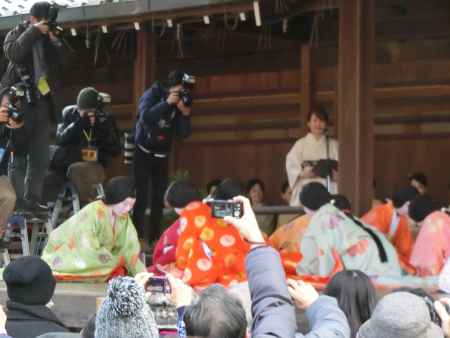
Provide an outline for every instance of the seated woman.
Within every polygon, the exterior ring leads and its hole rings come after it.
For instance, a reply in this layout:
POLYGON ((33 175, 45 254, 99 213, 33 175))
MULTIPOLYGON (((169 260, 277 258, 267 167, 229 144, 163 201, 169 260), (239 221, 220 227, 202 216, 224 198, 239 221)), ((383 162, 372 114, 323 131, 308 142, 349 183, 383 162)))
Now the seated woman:
POLYGON ((330 203, 331 197, 321 183, 314 182, 305 186, 300 197, 307 213, 311 215, 311 219, 300 245, 301 260, 297 266, 298 275, 309 274, 327 276, 332 272, 336 262, 335 256, 338 255, 346 269, 354 269, 363 271, 370 276, 389 275, 400 276, 401 271, 395 250, 379 231, 361 222, 354 217, 350 217, 330 203))
POLYGON ((133 208, 135 201, 133 197, 133 187, 130 179, 126 177, 114 177, 106 184, 103 198, 89 204, 63 223, 50 234, 48 242, 42 254, 42 259, 48 263, 57 279, 72 281, 105 281, 115 276, 125 274, 134 275, 145 270, 144 264, 139 260, 140 246, 136 231, 128 212, 133 208))
POLYGON ((414 242, 409 222, 407 218, 410 201, 415 198, 418 194, 417 190, 413 187, 410 186, 399 190, 394 194, 392 200, 384 204, 375 207, 362 217, 363 222, 371 225, 387 236, 396 249, 403 267, 408 267, 412 249, 414 242))
MULTIPOLYGON (((169 271, 173 272, 174 265, 176 261, 176 250, 179 237, 181 232, 180 225, 180 218, 178 218, 162 235, 156 244, 153 254, 153 264, 149 271, 156 273, 163 273, 169 271), (163 267, 165 271, 158 271, 163 267)), ((166 206, 173 208, 178 215, 181 215, 184 209, 192 202, 199 202, 201 198, 199 193, 194 186, 185 181, 181 180, 172 183, 165 192, 165 202, 166 206)))
POLYGON ((283 266, 287 275, 296 275, 296 266, 301 258, 300 252, 299 250, 301 241, 310 221, 310 215, 305 214, 276 230, 269 238, 268 243, 279 252, 282 260, 283 266))
POLYGON ((413 248, 410 262, 416 268, 418 276, 434 276, 439 274, 443 268, 446 261, 450 254, 450 217, 447 213, 435 210, 431 198, 427 195, 420 195, 410 203, 409 216, 420 225, 420 230, 413 248))
MULTIPOLYGON (((212 218, 211 209, 207 204, 199 202, 190 203, 181 213, 180 222, 181 234, 177 244, 176 257, 176 267, 183 271, 183 280, 192 286, 201 287, 213 283, 220 283, 227 286, 234 282, 246 281, 245 266, 245 258, 249 250, 249 244, 243 241, 238 231, 221 219, 212 218)), ((215 193, 214 199, 227 200, 243 194, 244 190, 240 182, 234 179, 224 179, 215 193)))
POLYGON ((355 338, 361 325, 370 318, 377 302, 377 296, 375 288, 369 277, 359 270, 343 270, 334 275, 324 291, 324 295, 336 298, 337 301, 340 308, 345 314, 348 320, 350 326, 351 332, 350 338, 355 338))
MULTIPOLYGON (((247 195, 250 200, 253 207, 260 207, 265 205, 265 185, 260 179, 254 178, 249 180, 247 184, 246 191, 247 195)), ((256 215, 257 220, 260 228, 263 233, 267 236, 271 235, 275 229, 275 219, 274 215, 266 214, 268 215, 256 215)))

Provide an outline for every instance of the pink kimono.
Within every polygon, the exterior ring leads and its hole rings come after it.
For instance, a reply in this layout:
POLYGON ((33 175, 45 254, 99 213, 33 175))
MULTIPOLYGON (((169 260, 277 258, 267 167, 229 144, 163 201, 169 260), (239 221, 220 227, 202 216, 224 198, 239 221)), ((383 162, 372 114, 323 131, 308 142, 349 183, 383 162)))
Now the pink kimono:
POLYGON ((410 261, 412 265, 416 267, 419 276, 430 276, 439 275, 447 259, 450 255, 450 216, 444 212, 436 211, 426 217, 422 224, 421 229, 414 245, 410 261))

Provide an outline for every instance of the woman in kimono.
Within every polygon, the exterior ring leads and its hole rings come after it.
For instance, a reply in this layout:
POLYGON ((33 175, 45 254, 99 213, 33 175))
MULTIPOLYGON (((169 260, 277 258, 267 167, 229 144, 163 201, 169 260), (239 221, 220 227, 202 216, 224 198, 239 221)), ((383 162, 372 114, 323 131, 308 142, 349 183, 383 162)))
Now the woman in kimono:
POLYGON ((133 276, 145 270, 144 264, 139 260, 140 246, 135 227, 132 222, 128 212, 134 207, 133 189, 130 179, 126 177, 114 177, 106 184, 104 198, 90 203, 50 233, 48 242, 43 252, 42 257, 49 265, 57 279, 71 281, 105 281, 115 276, 128 274, 133 276))
POLYGON ((420 195, 411 202, 409 213, 410 217, 420 225, 420 230, 413 248, 410 262, 416 269, 418 275, 423 277, 439 275, 450 255, 450 216, 446 213, 435 209, 431 199, 428 195, 420 195))
POLYGON ((371 225, 381 231, 395 247, 399 256, 402 266, 411 273, 415 272, 411 268, 409 263, 412 249, 414 244, 414 240, 408 218, 408 213, 410 201, 414 199, 418 195, 418 191, 413 187, 408 186, 399 190, 394 193, 392 200, 384 204, 375 207, 362 217, 363 222, 371 225))
POLYGON ((336 255, 340 258, 345 268, 360 270, 372 277, 383 275, 390 275, 398 277, 402 274, 396 251, 386 238, 376 229, 364 224, 357 219, 343 212, 330 203, 331 197, 321 183, 313 182, 305 186, 301 195, 301 201, 307 213, 311 215, 311 219, 300 245, 300 252, 302 258, 297 266, 298 275, 309 274, 323 276, 330 275, 337 263, 335 259, 336 255))
MULTIPOLYGON (((180 223, 180 216, 170 227, 166 229, 156 244, 153 253, 153 264, 149 270, 157 274, 164 272, 169 272, 174 273, 176 258, 176 249, 181 232, 180 223), (159 271, 162 267, 165 271, 159 271)), ((178 215, 182 214, 184 209, 192 202, 199 202, 201 199, 200 194, 194 186, 185 181, 181 180, 172 183, 168 188, 165 195, 165 203, 168 208, 173 208, 178 215)))
MULTIPOLYGON (((226 286, 238 282, 246 281, 245 264, 245 259, 250 247, 241 237, 237 229, 223 220, 212 217, 211 207, 201 202, 192 202, 180 214, 180 235, 177 246, 176 255, 176 267, 183 272, 183 281, 194 287, 204 287, 216 282, 226 286)), ((244 190, 239 181, 232 179, 225 179, 219 186, 214 197, 215 199, 228 200, 243 194, 244 190)))
MULTIPOLYGON (((330 138, 326 135, 327 126, 329 122, 328 113, 322 108, 316 108, 309 113, 307 123, 310 132, 304 137, 298 140, 291 149, 287 155, 286 160, 286 167, 289 184, 292 189, 291 206, 299 206, 299 198, 301 190, 307 183, 316 181, 326 185, 326 180, 317 176, 314 172, 314 163, 319 160, 329 159, 338 161, 338 142, 330 138)), ((336 193, 337 187, 333 179, 330 187, 333 193, 336 193)))

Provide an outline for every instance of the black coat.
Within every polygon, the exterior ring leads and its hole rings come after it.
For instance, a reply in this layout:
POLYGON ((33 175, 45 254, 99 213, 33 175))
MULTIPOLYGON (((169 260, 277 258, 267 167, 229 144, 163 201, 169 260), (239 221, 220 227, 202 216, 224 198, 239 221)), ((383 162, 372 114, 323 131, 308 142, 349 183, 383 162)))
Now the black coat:
POLYGON ((34 81, 33 56, 32 52, 33 46, 36 42, 42 39, 44 40, 44 55, 48 68, 48 82, 52 91, 51 95, 53 108, 52 114, 55 121, 60 121, 60 113, 62 108, 61 99, 61 76, 63 69, 63 48, 62 43, 58 40, 52 43, 49 38, 41 33, 38 28, 26 22, 23 22, 7 33, 3 46, 4 54, 9 62, 7 69, 1 80, 1 85, 6 88, 18 83, 20 79, 17 73, 17 66, 25 67, 31 77, 31 81, 34 81))
MULTIPOLYGON (((81 161, 82 160, 81 149, 87 147, 88 145, 84 132, 91 129, 87 118, 81 118, 76 104, 65 108, 62 114, 64 121, 57 126, 56 143, 58 147, 52 159, 51 164, 52 169, 65 172, 70 164, 81 161)), ((115 119, 112 115, 102 111, 98 111, 95 124, 91 131, 92 140, 91 145, 98 149, 98 160, 105 167, 110 157, 118 156, 121 152, 120 136, 115 119)))
POLYGON ((18 338, 33 338, 49 332, 69 332, 62 323, 53 313, 50 309, 42 305, 26 305, 19 303, 8 301, 6 305, 7 309, 7 313, 6 330, 11 337, 18 338))

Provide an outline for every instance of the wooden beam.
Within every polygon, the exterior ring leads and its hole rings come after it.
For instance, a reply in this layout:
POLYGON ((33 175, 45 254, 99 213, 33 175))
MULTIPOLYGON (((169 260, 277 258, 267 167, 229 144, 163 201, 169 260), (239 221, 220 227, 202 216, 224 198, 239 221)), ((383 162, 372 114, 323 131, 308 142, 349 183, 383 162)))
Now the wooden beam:
POLYGON ((134 79, 133 84, 134 98, 133 102, 137 103, 143 93, 152 83, 155 77, 155 57, 156 53, 155 40, 151 32, 144 30, 137 31, 137 44, 136 59, 134 65, 134 79))
POLYGON ((337 93, 339 149, 339 191, 348 197, 352 203, 355 213, 360 215, 370 208, 373 191, 372 186, 374 166, 374 158, 373 97, 372 93, 375 50, 375 36, 374 29, 375 11, 374 0, 343 0, 340 9, 339 25, 338 80, 337 93))
MULTIPOLYGON (((312 70, 312 49, 310 45, 302 45, 300 53, 300 70, 301 90, 300 94, 301 98, 300 106, 301 110, 300 118, 300 122, 306 121, 306 117, 307 117, 311 110, 313 105, 312 70)), ((305 123, 301 123, 302 127, 303 125, 302 131, 306 134, 307 132, 305 123)))

